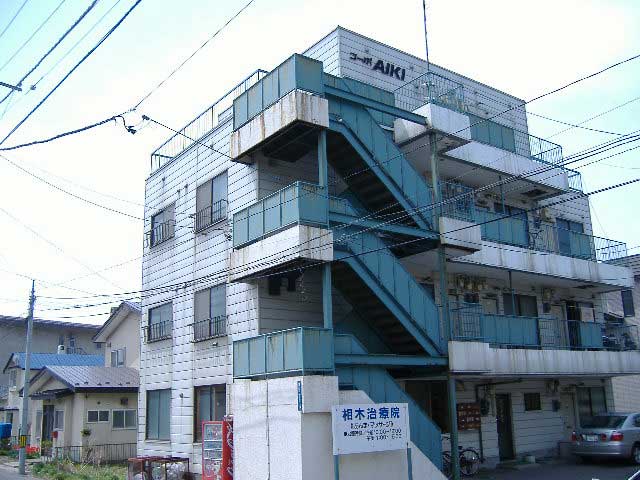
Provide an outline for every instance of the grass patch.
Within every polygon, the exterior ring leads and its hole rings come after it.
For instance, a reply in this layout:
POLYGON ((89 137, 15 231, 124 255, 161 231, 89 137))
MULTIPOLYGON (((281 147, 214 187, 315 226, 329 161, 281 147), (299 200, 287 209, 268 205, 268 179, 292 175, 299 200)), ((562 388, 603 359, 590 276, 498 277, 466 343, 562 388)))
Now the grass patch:
POLYGON ((125 480, 127 472, 126 466, 117 465, 97 466, 60 461, 61 462, 40 463, 34 464, 32 468, 32 473, 36 476, 51 480, 125 480))

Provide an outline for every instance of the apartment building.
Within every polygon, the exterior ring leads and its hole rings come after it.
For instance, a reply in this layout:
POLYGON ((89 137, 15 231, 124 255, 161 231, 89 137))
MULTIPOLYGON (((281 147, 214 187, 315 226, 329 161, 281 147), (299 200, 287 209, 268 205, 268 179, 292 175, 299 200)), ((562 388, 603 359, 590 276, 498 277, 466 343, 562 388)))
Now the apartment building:
MULTIPOLYGON (((640 255, 636 254, 614 260, 614 263, 627 266, 631 269, 633 280, 632 288, 608 293, 604 295, 605 315, 605 341, 614 344, 619 344, 620 348, 629 349, 637 349, 639 340, 637 330, 640 323, 640 296, 640 255), (623 332, 623 335, 609 335, 610 330, 623 332)), ((640 411, 640 376, 612 377, 612 384, 613 408, 618 411, 640 411)))
MULTIPOLYGON (((557 454, 575 427, 595 413, 613 408, 611 377, 640 373, 640 352, 603 339, 603 294, 631 288, 630 269, 611 262, 626 255, 625 243, 593 236, 587 197, 581 195, 580 174, 564 166, 561 146, 529 134, 523 101, 508 94, 348 30, 338 27, 301 55, 294 55, 270 72, 256 70, 152 153, 146 194, 141 335, 138 453, 189 457, 197 474, 201 466, 201 421, 233 415, 235 478, 333 478, 330 408, 333 404, 403 402, 409 405, 414 476, 439 476, 444 435, 455 427, 462 445, 476 447, 490 464, 524 456, 557 454)), ((398 451, 339 457, 339 469, 346 478, 406 478, 407 456, 398 451)), ((621 336, 623 331, 609 325, 608 335, 621 336)))

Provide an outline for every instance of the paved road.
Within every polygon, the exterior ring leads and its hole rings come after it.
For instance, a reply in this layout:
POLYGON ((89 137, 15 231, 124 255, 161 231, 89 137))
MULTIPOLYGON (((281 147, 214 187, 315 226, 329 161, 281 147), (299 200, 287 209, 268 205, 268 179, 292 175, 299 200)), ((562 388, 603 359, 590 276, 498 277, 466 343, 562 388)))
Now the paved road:
POLYGON ((483 472, 478 479, 487 480, 590 480, 594 479, 603 480, 626 480, 640 468, 631 465, 627 462, 613 461, 603 461, 591 464, 575 463, 561 463, 547 464, 539 466, 529 467, 522 470, 504 470, 500 469, 488 472, 483 472))
POLYGON ((0 480, 37 480, 29 475, 23 476, 18 474, 17 468, 10 467, 6 465, 0 465, 0 480))

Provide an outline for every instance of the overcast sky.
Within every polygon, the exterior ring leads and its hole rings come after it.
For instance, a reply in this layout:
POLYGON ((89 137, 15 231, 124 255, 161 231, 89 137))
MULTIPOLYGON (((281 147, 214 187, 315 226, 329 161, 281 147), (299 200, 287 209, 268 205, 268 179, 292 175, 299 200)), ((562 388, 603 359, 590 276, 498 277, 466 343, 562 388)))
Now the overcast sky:
MULTIPOLYGON (((431 0, 427 3, 431 61, 526 100, 640 52, 640 5, 638 1, 539 0, 532 2, 505 0, 431 0)), ((95 303, 95 299, 63 301, 45 297, 67 297, 140 290, 143 223, 76 200, 28 176, 0 157, 0 205, 10 216, 0 210, 0 314, 25 314, 31 277, 37 278, 37 317, 101 323, 110 306, 57 310, 62 306, 95 303)), ((421 0, 257 0, 126 120, 136 124, 144 113, 173 127, 182 126, 256 68, 271 69, 294 52, 302 52, 338 24, 424 58, 421 0)), ((234 14, 247 1, 143 0, 122 25, 4 145, 11 145, 46 137, 127 111, 234 14)), ((150 125, 132 136, 119 124, 111 124, 55 142, 4 154, 10 160, 77 195, 137 217, 143 214, 144 182, 149 172, 149 154, 171 134, 163 128, 150 125)), ((129 8, 135 0, 100 0, 79 26, 25 82, 28 87, 40 78, 111 8, 111 12, 33 90, 15 95, 10 104, 0 104, 0 139, 4 137, 129 8)), ((640 96, 640 59, 528 105, 528 111, 568 122, 579 122, 640 96)), ((627 242, 630 247, 640 245, 640 184, 592 197, 595 234, 627 242)), ((90 4, 90 0, 66 0, 34 37, 0 72, 0 81, 16 83, 90 4)), ((0 40, 0 66, 5 63, 59 4, 61 0, 30 0, 0 40)), ((585 192, 640 176, 640 149, 582 169, 585 192)), ((565 156, 615 136, 575 129, 556 135, 565 126, 530 115, 530 133, 563 144, 565 156)), ((588 123, 590 127, 622 133, 640 129, 640 99, 588 123)), ((25 0, 0 0, 0 32, 4 28, 25 0)))

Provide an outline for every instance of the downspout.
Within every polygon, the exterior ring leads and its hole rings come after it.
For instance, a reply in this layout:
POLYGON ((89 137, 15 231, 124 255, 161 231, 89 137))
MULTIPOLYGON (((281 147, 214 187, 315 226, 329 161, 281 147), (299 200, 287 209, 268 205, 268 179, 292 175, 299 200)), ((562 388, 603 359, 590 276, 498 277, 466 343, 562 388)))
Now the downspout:
MULTIPOLYGON (((496 382, 492 382, 481 384, 476 384, 474 387, 475 395, 475 399, 478 404, 480 402, 479 393, 479 389, 482 387, 517 383, 521 383, 523 379, 517 379, 519 380, 496 382)), ((482 419, 480 423, 480 427, 478 430, 479 447, 480 453, 480 457, 481 463, 485 461, 483 444, 482 425, 482 419)))

